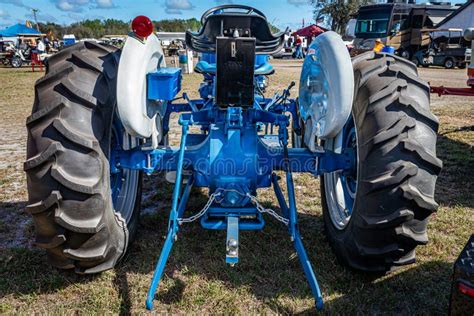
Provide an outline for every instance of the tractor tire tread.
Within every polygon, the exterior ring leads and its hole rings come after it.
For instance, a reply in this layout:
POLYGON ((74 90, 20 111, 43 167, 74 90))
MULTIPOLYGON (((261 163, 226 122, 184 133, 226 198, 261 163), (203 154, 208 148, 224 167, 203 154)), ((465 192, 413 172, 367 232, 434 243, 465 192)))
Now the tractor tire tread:
MULTIPOLYGON (((439 121, 429 110, 429 86, 418 77, 416 66, 402 58, 392 55, 369 52, 353 58, 354 73, 356 81, 353 114, 358 133, 358 145, 359 159, 364 162, 360 166, 356 199, 352 216, 347 226, 342 231, 335 228, 330 217, 325 194, 323 194, 323 213, 326 234, 339 261, 352 268, 369 272, 383 272, 390 271, 396 266, 413 263, 415 259, 415 246, 428 243, 426 229, 429 215, 437 210, 438 206, 434 199, 434 184, 443 164, 436 156, 436 137, 439 121)), ((321 182, 321 190, 325 193, 324 178, 321 182)))
POLYGON ((128 246, 129 234, 126 222, 114 211, 109 188, 110 184, 108 160, 109 137, 115 106, 115 75, 118 62, 116 49, 89 42, 82 42, 65 49, 49 59, 46 75, 37 81, 35 88, 35 100, 32 113, 27 119, 28 137, 27 159, 23 166, 27 176, 29 199, 26 211, 32 214, 36 230, 36 246, 46 249, 48 262, 59 269, 74 269, 81 274, 97 273, 113 267, 123 256, 128 246), (89 124, 78 124, 78 120, 84 121, 89 124))

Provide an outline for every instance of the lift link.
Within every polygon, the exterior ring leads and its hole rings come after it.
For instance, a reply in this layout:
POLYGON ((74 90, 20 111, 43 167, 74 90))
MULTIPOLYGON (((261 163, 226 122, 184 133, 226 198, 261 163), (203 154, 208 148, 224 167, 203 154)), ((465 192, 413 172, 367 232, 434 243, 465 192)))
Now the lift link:
MULTIPOLYGON (((179 227, 178 220, 184 211, 185 206, 187 202, 187 197, 189 197, 190 187, 186 198, 183 198, 179 201, 180 190, 182 181, 184 154, 186 146, 186 141, 190 122, 185 120, 180 120, 180 124, 182 124, 182 132, 176 179, 173 193, 172 206, 168 228, 168 233, 164 245, 157 263, 156 267, 148 293, 146 303, 146 307, 149 311, 153 309, 153 302, 156 291, 163 274, 172 246, 177 239, 177 235, 179 227)), ((190 180, 188 182, 187 188, 192 185, 190 180)))
MULTIPOLYGON (((289 232, 304 271, 316 302, 315 301, 316 310, 322 310, 324 304, 320 288, 316 277, 310 262, 303 244, 299 230, 297 215, 297 211, 294 188, 293 178, 289 163, 288 154, 288 137, 287 130, 285 129, 282 141, 282 145, 284 149, 284 156, 285 161, 284 166, 284 170, 286 173, 286 177, 289 206, 287 205, 283 196, 281 196, 281 190, 278 185, 277 180, 273 181, 275 193, 282 209, 288 210, 289 216, 289 232)), ((272 178, 276 179, 275 174, 272 178)))
MULTIPOLYGON (((284 159, 283 168, 286 174, 287 189, 289 205, 287 204, 280 188, 276 174, 272 174, 272 181, 275 193, 279 202, 282 211, 282 215, 277 214, 274 210, 268 209, 261 206, 256 197, 247 192, 245 194, 233 189, 217 188, 210 196, 209 200, 200 212, 188 218, 182 218, 193 181, 193 177, 189 178, 183 194, 183 198, 179 199, 182 180, 184 154, 186 147, 186 142, 190 121, 185 119, 180 119, 180 124, 182 124, 182 135, 179 153, 176 181, 173 193, 173 201, 170 216, 168 234, 157 264, 150 288, 148 294, 146 306, 150 311, 153 307, 153 300, 174 242, 177 238, 178 229, 180 224, 192 222, 205 215, 214 203, 221 204, 225 192, 234 192, 240 195, 245 195, 255 207, 260 214, 267 213, 273 216, 278 220, 288 226, 290 236, 303 268, 316 301, 316 308, 319 310, 323 308, 323 302, 321 292, 315 275, 301 239, 297 221, 297 211, 292 173, 290 168, 288 154, 288 134, 285 126, 279 134, 284 153, 284 159), (217 199, 222 196, 221 200, 217 199)), ((236 211, 236 215, 227 215, 226 262, 233 266, 238 262, 239 250, 239 225, 240 215, 236 211)))

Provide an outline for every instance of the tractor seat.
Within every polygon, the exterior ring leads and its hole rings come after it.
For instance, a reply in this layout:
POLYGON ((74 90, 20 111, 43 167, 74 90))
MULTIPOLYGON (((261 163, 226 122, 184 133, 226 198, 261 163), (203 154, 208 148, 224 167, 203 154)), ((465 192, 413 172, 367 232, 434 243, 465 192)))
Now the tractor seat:
MULTIPOLYGON (((215 75, 216 73, 216 64, 207 62, 208 61, 200 60, 196 65, 194 69, 197 73, 211 75, 215 75)), ((265 75, 270 75, 274 73, 274 70, 272 65, 267 62, 265 62, 265 63, 257 65, 255 65, 254 75, 256 76, 265 75)))
POLYGON ((236 5, 224 5, 213 9, 203 15, 201 29, 196 33, 188 30, 186 33, 186 45, 194 51, 202 53, 216 53, 216 37, 232 37, 233 33, 237 31, 241 37, 253 37, 256 41, 255 54, 272 54, 280 51, 284 44, 286 31, 275 34, 271 32, 269 24, 265 16, 256 9, 244 6, 236 5), (235 12, 231 10, 244 8, 249 9, 247 13, 235 12), (227 11, 228 8, 231 12, 227 11))

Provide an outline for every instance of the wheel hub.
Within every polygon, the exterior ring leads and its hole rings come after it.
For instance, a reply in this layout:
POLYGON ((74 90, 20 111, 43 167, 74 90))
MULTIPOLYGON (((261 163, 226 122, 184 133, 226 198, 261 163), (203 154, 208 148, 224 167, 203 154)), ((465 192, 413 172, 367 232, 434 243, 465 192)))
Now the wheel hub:
POLYGON ((128 224, 132 217, 136 201, 138 184, 140 180, 139 175, 139 171, 121 168, 121 164, 117 162, 117 156, 119 152, 123 148, 124 142, 128 142, 128 137, 121 132, 120 126, 116 126, 119 124, 114 124, 112 131, 111 141, 110 162, 110 177, 112 201, 116 212, 120 213, 127 223, 128 224))
POLYGON ((354 150, 354 162, 352 170, 346 171, 337 171, 324 176, 325 188, 329 213, 331 219, 335 227, 340 230, 344 229, 350 221, 356 196, 357 188, 357 140, 355 127, 352 116, 339 135, 335 139, 332 145, 332 150, 342 152, 346 150, 354 150))

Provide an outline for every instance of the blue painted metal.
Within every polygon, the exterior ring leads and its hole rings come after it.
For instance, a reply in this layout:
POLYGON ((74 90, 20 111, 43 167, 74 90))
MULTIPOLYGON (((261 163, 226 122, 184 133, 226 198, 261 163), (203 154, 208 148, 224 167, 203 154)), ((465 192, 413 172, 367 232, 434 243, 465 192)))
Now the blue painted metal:
MULTIPOLYGON (((256 173, 257 189, 271 186, 271 173, 276 170, 283 170, 283 150, 282 146, 274 147, 268 146, 264 141, 264 137, 259 135, 255 136, 255 132, 251 130, 244 131, 241 137, 245 149, 252 145, 256 147, 256 152, 242 158, 246 159, 233 164, 233 158, 237 156, 237 151, 233 152, 233 147, 222 145, 227 140, 222 135, 224 127, 214 127, 210 134, 196 137, 196 139, 204 139, 201 143, 189 146, 185 153, 184 165, 187 170, 193 170, 197 187, 208 187, 212 181, 210 173, 217 174, 223 169, 244 175, 250 172, 256 173), (210 149, 210 145, 221 146, 227 150, 227 156, 223 153, 219 155, 210 149), (203 159, 203 157, 211 157, 212 152, 214 160, 203 159), (246 137, 254 135, 253 139, 246 137)), ((316 176, 325 173, 341 170, 349 170, 353 167, 354 151, 349 148, 340 154, 327 151, 323 153, 315 153, 303 148, 288 148, 289 164, 293 172, 309 172, 316 176)), ((117 159, 123 168, 143 170, 148 173, 155 171, 175 171, 177 167, 178 155, 179 151, 174 148, 166 148, 151 150, 141 150, 139 148, 128 151, 117 152, 117 159)))
MULTIPOLYGON (((215 54, 203 53, 200 61, 196 64, 195 69, 198 72, 205 75, 216 75, 216 61, 215 54)), ((256 76, 266 75, 270 74, 273 70, 273 66, 269 62, 269 55, 262 54, 264 55, 256 55, 255 58, 255 72, 254 72, 256 76)))
POLYGON ((201 56, 201 60, 205 61, 209 63, 216 63, 216 54, 214 53, 202 53, 201 56))
POLYGON ((149 73, 147 76, 147 93, 148 99, 153 100, 162 100, 169 101, 173 100, 178 93, 181 89, 181 80, 182 82, 181 69, 179 68, 166 67, 158 69, 156 72, 149 73))
POLYGON ((315 305, 318 310, 323 309, 323 301, 322 296, 318 282, 308 257, 302 241, 297 222, 297 212, 294 191, 293 181, 291 172, 287 172, 286 175, 289 204, 288 206, 283 195, 277 179, 276 175, 273 175, 274 183, 274 190, 284 215, 287 214, 289 219, 289 232, 295 248, 306 276, 314 297, 315 297, 315 305))
MULTIPOLYGON (((169 219, 168 232, 163 248, 159 257, 147 297, 146 303, 146 307, 149 311, 153 309, 153 302, 156 290, 162 277, 165 266, 173 245, 176 240, 179 226, 178 224, 179 212, 182 208, 182 212, 184 212, 184 206, 178 207, 180 191, 182 180, 182 175, 185 149, 186 145, 186 140, 188 132, 188 122, 182 122, 182 133, 180 149, 179 151, 178 166, 176 174, 176 180, 173 193, 172 206, 169 219)), ((189 192, 185 192, 185 196, 189 196, 189 192)), ((188 191, 191 191, 189 187, 188 191)), ((183 199, 187 201, 187 198, 183 199)))
MULTIPOLYGON (((229 242, 238 242, 239 230, 262 230, 265 225, 264 218, 249 198, 256 195, 258 189, 273 186, 283 217, 288 223, 288 230, 319 309, 323 306, 321 292, 315 275, 303 244, 299 230, 292 172, 308 172, 316 176, 325 173, 342 170, 349 186, 350 177, 354 175, 356 148, 350 146, 353 133, 349 130, 347 134, 347 142, 341 154, 329 151, 313 152, 305 148, 288 148, 288 129, 291 124, 295 128, 300 128, 298 104, 297 100, 289 98, 292 85, 278 96, 272 99, 264 97, 264 76, 255 76, 255 103, 253 107, 245 109, 238 107, 220 108, 214 104, 215 86, 215 77, 210 71, 203 74, 204 81, 199 90, 202 99, 193 100, 183 93, 182 102, 177 102, 175 90, 167 97, 166 111, 163 116, 163 128, 165 135, 169 130, 170 116, 174 113, 179 113, 179 123, 182 127, 181 143, 179 148, 161 147, 151 150, 138 147, 127 151, 114 150, 111 156, 111 172, 116 172, 115 166, 143 171, 150 174, 155 171, 176 171, 176 181, 173 193, 167 236, 158 260, 146 301, 147 308, 152 310, 154 296, 179 230, 178 219, 183 217, 192 186, 209 188, 209 194, 220 193, 200 219, 203 229, 227 230, 226 263, 235 264, 238 260, 238 253, 230 253, 229 242), (285 172, 287 187, 288 203, 278 183, 278 178, 274 172, 279 170, 285 172), (188 179, 182 193, 183 171, 191 175, 188 179), (200 126, 199 133, 188 133, 191 125, 200 126)), ((268 56, 258 55, 256 59, 256 67, 264 67, 268 70, 268 56)), ((215 54, 203 54, 201 61, 210 65, 215 62, 215 54)), ((162 93, 150 84, 148 92, 154 98, 162 93)))
MULTIPOLYGON (((195 69, 198 72, 202 74, 211 75, 215 75, 216 73, 216 64, 214 63, 210 63, 204 60, 201 60, 196 64, 195 69)), ((260 64, 256 64, 254 73, 256 77, 257 76, 268 75, 272 73, 274 69, 272 65, 268 63, 264 63, 260 64)))
POLYGON ((227 225, 226 218, 233 215, 246 216, 253 215, 256 217, 252 219, 246 218, 240 219, 238 225, 238 229, 248 231, 256 230, 260 230, 264 228, 265 222, 262 215, 257 212, 255 208, 246 208, 233 209, 229 210, 231 212, 223 213, 216 213, 216 208, 211 208, 207 214, 201 218, 201 226, 206 229, 213 230, 227 230, 227 225), (245 212, 250 209, 252 212, 245 212), (208 216, 211 214, 213 217, 208 216))
POLYGON ((259 55, 255 55, 255 64, 257 67, 262 65, 264 64, 268 64, 269 60, 269 55, 265 54, 257 54, 259 55))

